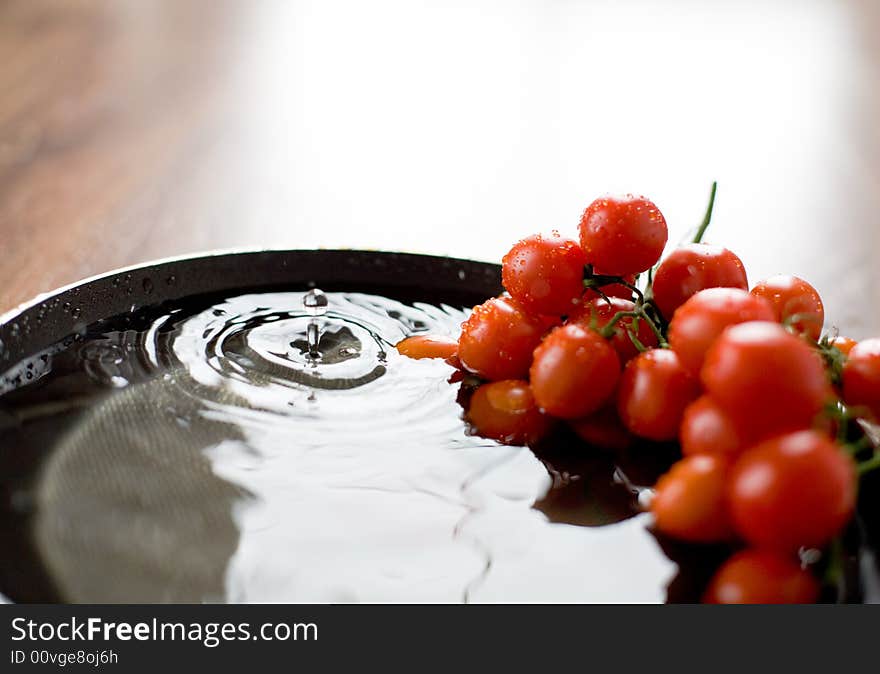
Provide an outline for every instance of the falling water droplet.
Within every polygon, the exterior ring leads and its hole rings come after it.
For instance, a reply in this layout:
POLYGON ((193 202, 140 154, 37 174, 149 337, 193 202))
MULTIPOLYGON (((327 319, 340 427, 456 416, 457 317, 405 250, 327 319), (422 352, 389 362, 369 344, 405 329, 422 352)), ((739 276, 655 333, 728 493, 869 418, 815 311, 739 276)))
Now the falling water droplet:
POLYGON ((310 359, 315 361, 321 358, 321 353, 319 349, 320 330, 316 321, 311 321, 307 327, 307 339, 310 359))
POLYGON ((328 300, 326 294, 321 290, 317 288, 313 288, 306 293, 303 297, 303 304, 308 314, 312 316, 322 316, 327 312, 328 300))

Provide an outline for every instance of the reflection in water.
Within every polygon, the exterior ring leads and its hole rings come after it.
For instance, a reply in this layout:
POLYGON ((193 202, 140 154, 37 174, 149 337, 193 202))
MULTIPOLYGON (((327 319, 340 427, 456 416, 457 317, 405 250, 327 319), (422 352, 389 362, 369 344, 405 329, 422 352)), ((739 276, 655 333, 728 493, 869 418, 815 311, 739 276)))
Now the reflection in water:
MULTIPOLYGON (((244 440, 222 443, 208 452, 218 475, 251 493, 235 512, 242 538, 227 572, 228 598, 238 601, 527 601, 662 600, 674 567, 662 554, 640 518, 591 530, 553 523, 532 505, 547 495, 552 483, 545 465, 526 449, 504 447, 466 434, 456 400, 457 389, 447 383, 451 370, 444 362, 406 360, 389 347, 409 332, 405 325, 417 323, 427 332, 456 333, 462 313, 410 308, 376 298, 334 296, 321 329, 322 361, 314 370, 298 360, 306 351, 301 340, 288 341, 295 351, 275 348, 283 332, 288 340, 295 316, 278 317, 277 307, 292 305, 290 296, 264 296, 235 299, 222 308, 223 318, 208 310, 188 321, 173 346, 175 355, 197 379, 232 389, 253 407, 265 406, 269 398, 289 400, 280 418, 241 413, 241 406, 220 406, 210 414, 240 427, 244 440), (243 372, 224 367, 224 358, 239 358, 245 346, 296 374, 283 377, 272 367, 243 372), (328 379, 358 381, 357 391, 344 386, 309 390, 299 386, 303 370, 328 379), (387 363, 384 375, 364 382, 362 372, 381 362, 387 363), (204 356, 206 342, 219 358, 207 372, 204 356), (235 325, 247 327, 232 335, 228 316, 249 316, 235 325), (339 356, 352 344, 356 334, 358 358, 339 356), (633 573, 621 573, 620 557, 628 559, 633 573)), ((586 481, 598 490, 580 505, 625 509, 627 518, 635 515, 632 496, 612 481, 612 468, 607 463, 586 481), (610 495, 609 506, 596 505, 610 495)), ((604 525, 623 518, 604 516, 604 525)))
MULTIPOLYGON (((402 358, 392 346, 414 330, 455 335, 465 314, 448 306, 408 305, 370 295, 333 293, 323 315, 302 304, 304 293, 265 293, 231 298, 186 318, 166 313, 142 328, 95 335, 75 347, 77 376, 103 391, 58 440, 37 481, 34 536, 40 557, 62 597, 79 601, 280 601, 303 602, 390 601, 663 601, 676 568, 647 528, 631 486, 617 479, 611 457, 591 452, 564 432, 535 450, 504 446, 468 434, 458 405, 459 387, 449 383, 452 368, 444 362, 402 358), (130 384, 114 392, 113 377, 124 377, 130 384)), ((64 367, 57 361, 51 384, 65 390, 64 367)))

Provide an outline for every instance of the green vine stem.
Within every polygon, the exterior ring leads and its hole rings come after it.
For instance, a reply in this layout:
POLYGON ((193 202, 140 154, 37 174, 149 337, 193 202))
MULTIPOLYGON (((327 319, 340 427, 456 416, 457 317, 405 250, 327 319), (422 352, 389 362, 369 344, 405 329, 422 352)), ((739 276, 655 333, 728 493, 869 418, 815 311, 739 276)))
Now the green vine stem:
MULTIPOLYGON (((669 347, 665 337, 657 326, 647 315, 645 311, 637 305, 635 309, 631 311, 619 311, 615 313, 602 329, 598 331, 601 336, 607 339, 614 335, 619 321, 626 318, 632 318, 645 320, 657 339, 659 345, 663 348, 669 347)), ((639 348, 639 343, 635 339, 634 344, 639 348)), ((630 335, 631 339, 634 336, 630 335)))
POLYGON ((717 181, 713 181, 710 192, 707 208, 702 221, 693 239, 692 243, 700 243, 711 221, 717 189, 717 181))

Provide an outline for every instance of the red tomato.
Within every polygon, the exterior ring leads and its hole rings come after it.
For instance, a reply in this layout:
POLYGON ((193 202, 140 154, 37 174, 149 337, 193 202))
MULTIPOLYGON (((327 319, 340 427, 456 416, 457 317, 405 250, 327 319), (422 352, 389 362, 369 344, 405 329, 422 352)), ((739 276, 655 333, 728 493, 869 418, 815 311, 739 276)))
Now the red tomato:
POLYGON ((766 299, 772 305, 777 321, 784 323, 790 322, 795 331, 813 340, 818 340, 824 324, 824 309, 822 301, 816 289, 804 280, 791 275, 776 275, 759 283, 750 291, 754 295, 766 299))
POLYGON ((679 435, 683 455, 704 454, 716 454, 734 457, 744 448, 741 430, 711 396, 703 395, 685 409, 679 435))
POLYGON ((640 354, 628 363, 621 378, 617 398, 619 416, 625 425, 634 435, 658 441, 671 440, 677 437, 685 408, 700 395, 699 380, 684 369, 675 353, 667 349, 653 349, 640 354))
POLYGON ((653 279, 653 294, 654 300, 664 317, 671 320, 676 309, 697 292, 709 288, 723 287, 736 288, 748 291, 748 283, 745 268, 740 258, 726 248, 702 243, 691 243, 680 247, 671 252, 658 267, 653 279))
POLYGON ((553 315, 566 315, 578 304, 584 291, 583 287, 585 256, 577 242, 561 236, 555 231, 549 235, 535 234, 516 243, 504 257, 502 263, 502 278, 504 286, 513 298, 528 312, 553 315))
MULTIPOLYGON (((633 295, 633 291, 628 287, 619 283, 613 283, 600 286, 599 288, 605 296, 611 298, 615 297, 627 300, 632 300, 633 295)), ((594 289, 587 289, 584 294, 583 299, 583 304, 597 298, 602 298, 594 289)), ((633 273, 622 277, 625 282, 631 285, 635 285, 636 281, 636 277, 633 273)), ((604 276, 609 274, 598 270, 594 270, 594 274, 604 276)))
POLYGON ((581 246, 586 255, 587 262, 613 275, 635 274, 645 271, 657 262, 666 244, 668 235, 666 222, 661 212, 650 200, 640 196, 627 195, 623 196, 609 196, 598 199, 586 208, 579 225, 581 246))
MULTIPOLYGON (((638 355, 639 351, 629 336, 628 330, 631 330, 641 344, 648 348, 656 347, 658 343, 655 334, 645 320, 629 317, 618 320, 616 333, 610 338, 610 342, 618 354, 623 364, 638 355)), ((628 312, 635 310, 635 304, 630 301, 617 298, 609 297, 610 303, 602 298, 593 299, 579 309, 569 317, 569 322, 577 322, 587 327, 594 327, 598 330, 604 328, 615 314, 622 311, 628 312)))
POLYGON ((838 349, 842 353, 847 356, 848 356, 857 343, 855 339, 843 336, 838 336, 831 340, 831 345, 838 349))
POLYGON ((450 362, 457 361, 458 342, 450 337, 441 335, 414 335, 403 340, 396 345, 398 352, 403 355, 413 359, 436 358, 443 358, 450 362))
POLYGON ((791 559, 769 551, 749 549, 738 552, 726 561, 712 578, 703 598, 703 603, 722 604, 813 604, 818 598, 820 589, 818 581, 797 563, 791 559))
POLYGON ((614 406, 607 405, 601 409, 586 417, 569 421, 569 425, 576 434, 586 443, 596 448, 612 450, 622 450, 630 446, 631 436, 622 423, 614 406))
POLYGON ((535 347, 540 343, 545 327, 539 319, 529 316, 514 302, 505 298, 493 298, 474 308, 473 312, 463 324, 459 343, 458 354, 462 364, 466 369, 486 379, 495 380, 523 378, 527 374, 535 347))
POLYGON ((657 482, 650 507, 655 519, 656 528, 664 534, 683 541, 706 543, 729 540, 732 536, 725 496, 726 481, 729 471, 729 464, 726 458, 718 455, 695 455, 683 459, 674 464, 657 482))
POLYGON ((880 338, 871 338, 858 343, 850 352, 842 371, 843 393, 845 402, 850 406, 867 408, 876 418, 880 419, 880 338))
POLYGON ((750 322, 728 327, 708 350, 701 372, 702 382, 709 393, 740 427, 749 429, 753 437, 765 437, 770 434, 807 428, 813 424, 826 402, 833 397, 829 379, 818 351, 777 324, 766 322, 750 322))
POLYGON ((835 442, 817 431, 807 430, 774 437, 746 451, 736 462, 730 475, 728 487, 728 503, 735 530, 751 545, 790 554, 802 547, 822 547, 841 531, 851 518, 855 505, 857 477, 854 461, 835 442))
POLYGON ((476 390, 471 398, 467 414, 467 419, 478 435, 500 441, 506 444, 522 445, 537 441, 548 431, 552 421, 538 409, 528 382, 517 380, 505 380, 482 385, 476 390))
POLYGON ((696 375, 700 372, 706 352, 727 326, 755 320, 774 321, 774 315, 772 309, 766 301, 751 295, 744 290, 731 288, 712 288, 698 292, 681 306, 673 316, 668 329, 668 339, 670 346, 678 355, 684 367, 696 375))
POLYGON ((574 419, 586 416, 599 409, 613 394, 620 375, 620 362, 617 354, 607 341, 595 332, 576 324, 567 324, 552 331, 535 351, 530 373, 530 379, 535 400, 544 411, 559 418, 574 419))

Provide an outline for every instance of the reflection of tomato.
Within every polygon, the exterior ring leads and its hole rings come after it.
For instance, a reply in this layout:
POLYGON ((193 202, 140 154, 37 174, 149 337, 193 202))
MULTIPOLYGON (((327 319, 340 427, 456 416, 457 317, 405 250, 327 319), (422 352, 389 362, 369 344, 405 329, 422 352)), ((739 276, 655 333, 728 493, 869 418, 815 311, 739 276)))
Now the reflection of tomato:
POLYGON ((533 392, 538 405, 546 412, 559 418, 572 419, 586 416, 603 406, 615 390, 620 374, 620 362, 617 354, 607 341, 595 332, 575 324, 567 324, 551 331, 534 353, 534 361, 530 370, 530 379, 533 392))
POLYGON ((714 399, 704 394, 685 409, 679 435, 682 455, 703 454, 720 454, 733 457, 743 449, 743 439, 739 428, 714 399))
POLYGON ((620 380, 617 402, 619 415, 625 426, 635 435, 658 441, 671 440, 677 437, 685 408, 700 395, 698 380, 683 368, 676 354, 668 349, 653 349, 640 354, 628 363, 620 380))
POLYGON ((821 433, 807 430, 772 438, 745 452, 737 461, 730 475, 728 494, 731 516, 737 532, 753 546, 776 550, 789 555, 802 547, 822 547, 838 534, 851 518, 855 504, 857 476, 853 460, 837 444, 821 433))
POLYGON ((777 275, 758 283, 751 291, 753 295, 766 299, 773 307, 777 321, 790 324, 795 331, 815 341, 819 338, 824 324, 824 309, 822 301, 816 289, 804 280, 791 275, 777 275))
POLYGON ((593 447, 612 450, 623 450, 629 446, 631 438, 629 433, 620 420, 615 407, 608 405, 586 417, 572 420, 568 423, 573 431, 585 442, 593 447))
POLYGON ((659 259, 666 244, 668 234, 666 222, 661 212, 650 200, 640 196, 627 195, 623 196, 610 196, 598 199, 588 206, 583 215, 579 226, 581 246, 585 253, 588 262, 612 275, 622 276, 646 271, 659 259))
POLYGON ((732 537, 725 497, 725 491, 729 465, 727 459, 719 455, 695 455, 683 459, 674 464, 657 482, 651 504, 656 526, 659 531, 676 539, 693 542, 716 542, 728 540, 732 537))
POLYGON ((756 437, 764 437, 770 433, 802 429, 811 426, 827 401, 832 397, 830 382, 820 355, 803 340, 791 334, 777 324, 766 322, 750 322, 728 327, 707 352, 701 375, 702 382, 709 393, 741 427, 746 428, 756 437))
POLYGON ((819 583, 812 575, 793 560, 769 551, 749 549, 739 552, 724 563, 712 579, 703 598, 704 603, 727 604, 793 604, 814 603, 819 597, 819 583))
POLYGON ((507 298, 493 298, 474 308, 473 312, 463 324, 459 343, 458 354, 462 364, 466 369, 486 379, 494 380, 523 378, 528 371, 534 349, 540 342, 545 328, 541 321, 528 315, 513 301, 507 298))
POLYGON ((585 255, 576 241, 560 236, 557 231, 549 235, 534 235, 517 242, 502 260, 502 277, 505 288, 522 307, 531 313, 547 314, 560 316, 568 313, 579 303, 584 290, 583 286, 585 255))
POLYGON ((732 288, 713 288, 698 292, 684 303, 675 313, 669 326, 668 337, 670 346, 679 356, 683 365, 692 373, 699 374, 706 352, 727 326, 755 320, 774 321, 774 315, 771 307, 764 300, 754 297, 744 290, 732 288))
POLYGON ((663 315, 668 320, 672 318, 676 309, 697 292, 709 288, 721 287, 738 288, 748 292, 747 276, 742 260, 726 248, 702 243, 692 243, 680 247, 671 252, 658 267, 653 280, 653 299, 663 315))
POLYGON ((842 375, 844 398, 848 405, 867 408, 876 418, 880 419, 880 337, 862 341, 853 347, 844 366, 842 375))
POLYGON ((471 398, 467 414, 467 418, 478 435, 514 445, 527 444, 536 441, 546 433, 552 421, 538 410, 528 382, 517 380, 505 380, 481 385, 471 398))
POLYGON ((403 340, 396 345, 398 352, 405 356, 415 359, 436 358, 442 358, 453 363, 457 356, 458 342, 448 336, 436 335, 414 335, 403 340))
MULTIPOLYGON (((621 362, 625 363, 638 355, 639 351, 630 337, 628 331, 632 332, 644 347, 648 348, 657 347, 657 338, 647 322, 642 318, 629 317, 621 319, 617 322, 617 329, 610 339, 612 345, 619 355, 621 362)), ((616 313, 634 311, 635 305, 632 301, 617 298, 609 297, 610 302, 602 298, 593 299, 581 307, 569 318, 569 322, 578 322, 587 327, 591 326, 594 319, 597 331, 603 329, 616 313)))

